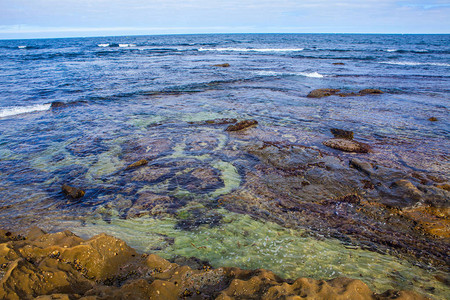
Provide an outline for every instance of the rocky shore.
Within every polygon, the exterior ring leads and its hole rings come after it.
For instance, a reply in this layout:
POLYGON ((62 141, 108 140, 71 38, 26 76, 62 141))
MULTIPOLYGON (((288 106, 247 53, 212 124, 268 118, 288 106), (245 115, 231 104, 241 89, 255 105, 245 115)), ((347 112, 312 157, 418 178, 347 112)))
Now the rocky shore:
POLYGON ((229 267, 212 268, 207 262, 192 258, 179 258, 173 263, 154 254, 144 254, 138 253, 121 240, 102 233, 86 241, 68 231, 53 233, 47 233, 35 227, 23 235, 0 230, 0 299, 7 299, 138 299, 326 299, 427 299, 411 291, 397 291, 389 290, 381 294, 375 294, 363 281, 347 278, 336 278, 329 281, 300 278, 293 280, 280 278, 270 271, 261 269, 255 270, 245 270, 229 267))

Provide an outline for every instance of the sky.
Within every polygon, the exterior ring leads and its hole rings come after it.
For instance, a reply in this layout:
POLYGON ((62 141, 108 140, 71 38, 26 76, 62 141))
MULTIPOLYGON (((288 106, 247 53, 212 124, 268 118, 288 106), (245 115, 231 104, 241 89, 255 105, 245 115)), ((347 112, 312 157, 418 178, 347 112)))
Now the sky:
POLYGON ((125 1, 113 0, 0 0, 0 39, 126 35, 181 34, 210 33, 450 33, 450 0, 302 0, 129 0, 125 1))

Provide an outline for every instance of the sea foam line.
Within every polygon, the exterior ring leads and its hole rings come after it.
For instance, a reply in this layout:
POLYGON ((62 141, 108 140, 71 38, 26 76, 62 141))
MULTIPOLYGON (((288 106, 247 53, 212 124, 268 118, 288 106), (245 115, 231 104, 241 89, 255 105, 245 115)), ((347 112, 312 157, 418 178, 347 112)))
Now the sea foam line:
POLYGON ((199 48, 198 51, 219 51, 240 52, 289 52, 302 51, 305 49, 303 48, 199 48))
POLYGON ((33 112, 49 110, 51 108, 51 104, 36 104, 38 105, 24 106, 15 106, 0 108, 0 118, 2 118, 16 115, 28 113, 33 112))
POLYGON ((388 64, 396 65, 413 66, 427 66, 425 65, 432 66, 439 66, 450 67, 450 64, 448 63, 430 63, 412 62, 391 62, 387 61, 385 62, 381 62, 379 63, 388 64))
POLYGON ((317 72, 297 72, 299 73, 293 72, 285 72, 267 71, 257 71, 254 73, 260 76, 299 76, 297 75, 313 78, 322 78, 325 76, 317 72))

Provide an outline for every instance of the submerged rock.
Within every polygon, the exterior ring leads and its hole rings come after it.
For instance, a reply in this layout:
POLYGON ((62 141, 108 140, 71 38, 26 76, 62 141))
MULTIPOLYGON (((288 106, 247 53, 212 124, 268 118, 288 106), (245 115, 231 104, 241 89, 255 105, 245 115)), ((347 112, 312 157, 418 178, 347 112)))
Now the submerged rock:
POLYGON ((24 240, 14 240, 15 234, 6 235, 4 231, 0 230, 0 235, 5 237, 0 245, 0 259, 3 275, 0 281, 0 299, 7 299, 143 299, 176 299, 192 297, 198 299, 271 299, 300 296, 305 299, 387 299, 394 295, 396 299, 425 299, 412 291, 388 291, 383 294, 374 294, 363 281, 343 277, 325 281, 299 277, 296 281, 282 279, 270 271, 262 269, 254 270, 246 270, 230 267, 222 267, 214 269, 206 262, 193 258, 186 260, 176 258, 175 262, 185 263, 194 262, 193 268, 168 261, 154 254, 144 254, 140 255, 123 241, 104 234, 97 235, 88 240, 83 240, 68 231, 50 234, 35 231, 24 240))
POLYGON ((339 89, 333 89, 327 88, 325 89, 317 89, 310 92, 307 96, 309 98, 320 98, 329 96, 334 95, 340 91, 339 89))
POLYGON ((352 140, 354 135, 353 131, 349 131, 335 128, 331 128, 330 130, 332 134, 333 134, 335 138, 340 138, 352 140))
POLYGON ((70 186, 66 184, 65 183, 62 187, 62 189, 63 193, 70 197, 74 199, 77 199, 82 197, 85 195, 85 191, 79 188, 70 186))
POLYGON ((435 122, 439 120, 435 117, 431 117, 427 120, 433 122, 435 122))
POLYGON ((148 161, 146 159, 142 159, 138 161, 127 166, 126 169, 127 170, 143 166, 148 164, 148 161))
POLYGON ((345 63, 339 62, 335 63, 332 64, 334 65, 345 65, 345 63))
POLYGON ((224 63, 222 64, 218 64, 212 65, 215 67, 230 67, 230 64, 228 63, 224 63))
POLYGON ((363 153, 367 153, 371 151, 371 147, 367 144, 352 140, 345 139, 341 138, 335 138, 323 142, 324 145, 331 148, 336 149, 343 151, 350 152, 363 153))
POLYGON ((364 89, 359 91, 359 94, 363 95, 374 94, 383 94, 384 92, 378 89, 364 89))
POLYGON ((233 125, 228 126, 226 129, 226 131, 239 131, 250 127, 258 124, 259 123, 255 120, 243 120, 245 121, 241 121, 233 125))
POLYGON ((193 122, 189 122, 189 124, 208 125, 219 125, 228 124, 232 124, 237 122, 237 119, 231 118, 221 118, 219 119, 207 120, 203 121, 193 122))

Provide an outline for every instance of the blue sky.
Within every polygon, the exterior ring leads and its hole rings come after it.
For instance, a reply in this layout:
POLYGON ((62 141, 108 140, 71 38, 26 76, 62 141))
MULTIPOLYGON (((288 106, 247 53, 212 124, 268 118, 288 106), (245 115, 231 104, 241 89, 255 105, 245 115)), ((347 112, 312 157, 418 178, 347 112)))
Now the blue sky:
POLYGON ((113 0, 0 0, 0 38, 28 38, 152 34, 207 33, 266 33, 276 32, 299 33, 450 33, 450 1, 436 0, 411 0, 407 1, 389 0, 232 0, 225 1, 215 0, 132 0, 125 1, 113 0))

